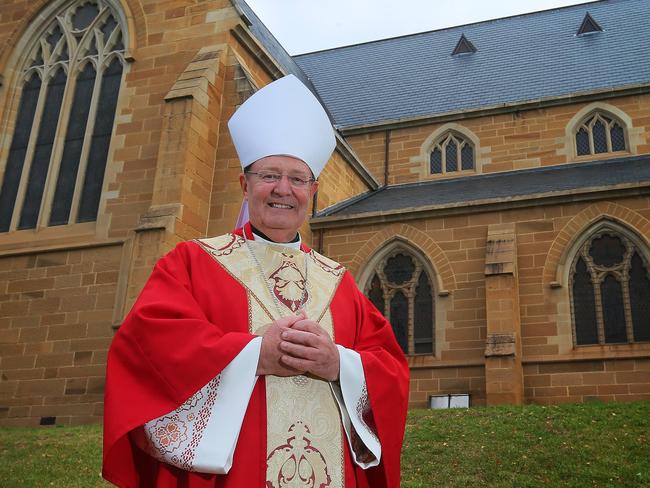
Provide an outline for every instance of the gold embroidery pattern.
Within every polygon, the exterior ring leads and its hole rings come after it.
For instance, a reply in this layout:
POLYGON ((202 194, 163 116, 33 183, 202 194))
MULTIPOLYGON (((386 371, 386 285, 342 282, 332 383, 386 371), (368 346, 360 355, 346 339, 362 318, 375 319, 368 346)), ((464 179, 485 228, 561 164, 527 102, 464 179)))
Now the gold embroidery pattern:
POLYGON ((341 276, 345 271, 344 266, 340 264, 328 259, 312 250, 309 255, 316 264, 324 271, 337 277, 341 276))
MULTIPOLYGON (((264 378, 266 390, 267 418, 267 457, 280 446, 290 447, 288 432, 292 425, 305 424, 309 426, 308 444, 317 449, 319 456, 312 451, 309 459, 318 465, 317 458, 322 457, 327 468, 326 488, 342 488, 344 484, 344 437, 338 407, 327 382, 305 376, 291 378, 268 376, 264 378)), ((298 250, 289 250, 284 247, 247 241, 259 260, 264 278, 269 280, 271 275, 282 267, 285 260, 294 263, 298 270, 305 270, 306 259, 310 259, 306 288, 310 297, 303 306, 308 317, 316 321, 334 338, 332 319, 329 309, 330 303, 344 274, 344 269, 334 262, 314 252, 307 254, 298 250), (314 256, 320 260, 320 264, 314 260, 314 256)), ((209 251, 209 247, 201 246, 207 253, 249 293, 249 330, 255 334, 262 334, 269 322, 278 318, 270 315, 275 300, 273 292, 274 281, 265 281, 261 278, 259 270, 243 243, 239 248, 228 255, 217 256, 209 251)), ((270 482, 265 488, 320 487, 315 480, 303 482, 300 475, 289 480, 289 462, 284 469, 284 480, 278 478, 279 471, 272 473, 270 464, 267 470, 267 477, 270 482)), ((291 299, 300 298, 299 283, 291 283, 281 289, 288 291, 290 285, 292 293, 285 296, 289 303, 280 305, 288 316, 291 312, 291 299)), ((204 240, 213 249, 223 249, 232 239, 230 234, 204 240)), ((280 459, 278 451, 273 460, 280 459)), ((310 465, 302 463, 301 469, 310 465)), ((292 444, 304 441, 300 438, 292 444)), ((301 278, 292 280, 299 282, 301 278)))
POLYGON ((302 422, 298 421, 290 426, 286 443, 275 448, 267 458, 267 475, 266 488, 327 488, 331 482, 326 461, 318 449, 312 445, 309 427, 302 422))
MULTIPOLYGON (((293 312, 297 312, 299 308, 307 302, 309 295, 306 285, 305 277, 302 272, 292 260, 284 259, 280 267, 271 274, 268 279, 272 286, 273 293, 279 301, 293 312)), ((282 254, 285 258, 289 258, 290 256, 282 254)))
POLYGON ((243 244, 245 242, 243 238, 237 235, 233 234, 226 234, 231 239, 223 247, 215 248, 206 242, 195 238, 194 242, 198 243, 202 247, 208 252, 213 255, 218 257, 223 256, 228 256, 234 251, 240 248, 243 244))
POLYGON ((309 381, 308 378, 303 375, 298 375, 291 378, 294 384, 300 387, 305 387, 307 386, 309 381))

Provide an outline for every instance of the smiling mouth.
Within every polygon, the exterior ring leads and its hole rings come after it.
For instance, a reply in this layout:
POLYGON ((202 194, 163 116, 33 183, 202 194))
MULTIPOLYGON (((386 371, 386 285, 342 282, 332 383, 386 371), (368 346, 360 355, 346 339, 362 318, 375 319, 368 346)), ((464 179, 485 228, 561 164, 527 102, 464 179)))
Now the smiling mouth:
POLYGON ((291 209, 295 208, 291 205, 278 203, 269 203, 269 206, 273 208, 280 209, 291 209))

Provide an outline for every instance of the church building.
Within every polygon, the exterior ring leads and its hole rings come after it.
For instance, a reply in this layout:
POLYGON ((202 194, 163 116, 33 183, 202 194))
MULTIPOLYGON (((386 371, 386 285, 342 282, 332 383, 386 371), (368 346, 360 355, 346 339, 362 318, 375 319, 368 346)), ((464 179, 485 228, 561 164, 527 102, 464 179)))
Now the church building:
POLYGON ((606 0, 293 56, 289 55, 244 0, 6 0, 0 11, 0 426, 67 424, 101 422, 107 349, 157 260, 181 241, 231 232, 240 211, 239 162, 226 125, 236 108, 261 87, 287 74, 294 74, 322 101, 336 130, 336 150, 322 174, 311 217, 300 233, 307 244, 351 270, 360 288, 389 321, 411 367, 410 406, 427 407, 434 396, 468 395, 470 405, 650 400, 650 51, 650 0, 606 0))

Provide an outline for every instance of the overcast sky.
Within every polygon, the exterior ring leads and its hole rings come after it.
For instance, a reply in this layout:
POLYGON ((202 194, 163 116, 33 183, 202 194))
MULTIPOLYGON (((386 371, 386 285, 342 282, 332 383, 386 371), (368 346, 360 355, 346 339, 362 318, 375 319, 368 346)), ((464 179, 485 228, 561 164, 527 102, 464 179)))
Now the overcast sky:
POLYGON ((583 0, 455 0, 451 1, 433 0, 246 0, 260 18, 287 50, 292 55, 373 40, 432 30, 486 20, 587 2, 583 0))

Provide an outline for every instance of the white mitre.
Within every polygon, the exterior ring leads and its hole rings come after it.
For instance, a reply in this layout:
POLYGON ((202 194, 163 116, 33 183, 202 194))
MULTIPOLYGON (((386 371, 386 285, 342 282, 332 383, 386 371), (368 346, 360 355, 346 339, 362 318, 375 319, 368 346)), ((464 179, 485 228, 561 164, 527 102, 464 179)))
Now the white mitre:
POLYGON ((267 85, 255 93, 239 107, 227 124, 243 169, 265 156, 278 155, 292 156, 305 162, 310 168, 316 179, 334 151, 336 143, 334 132, 327 114, 319 102, 309 89, 293 75, 288 75, 267 85))

